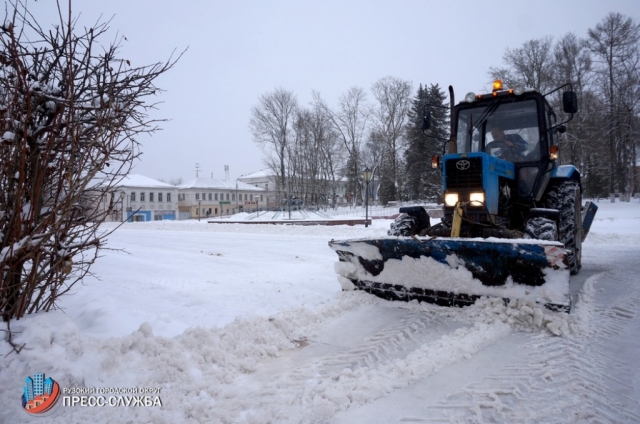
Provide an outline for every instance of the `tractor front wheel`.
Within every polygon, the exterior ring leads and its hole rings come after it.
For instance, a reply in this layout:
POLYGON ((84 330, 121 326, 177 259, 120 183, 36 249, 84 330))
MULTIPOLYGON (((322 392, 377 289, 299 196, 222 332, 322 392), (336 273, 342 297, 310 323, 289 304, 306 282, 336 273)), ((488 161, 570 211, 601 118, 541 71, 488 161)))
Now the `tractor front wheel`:
POLYGON ((568 252, 567 257, 569 268, 572 275, 578 274, 581 267, 582 239, 581 204, 581 191, 579 181, 566 180, 568 181, 551 182, 547 192, 544 197, 544 207, 559 210, 558 227, 558 240, 563 243, 568 252))

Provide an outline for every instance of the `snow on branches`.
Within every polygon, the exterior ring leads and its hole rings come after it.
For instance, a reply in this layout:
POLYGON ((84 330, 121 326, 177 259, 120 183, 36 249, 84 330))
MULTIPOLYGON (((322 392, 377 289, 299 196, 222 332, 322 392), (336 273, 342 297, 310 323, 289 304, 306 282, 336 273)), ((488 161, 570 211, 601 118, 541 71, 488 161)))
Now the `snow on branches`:
POLYGON ((4 321, 54 307, 56 300, 89 273, 107 234, 98 231, 98 225, 114 212, 116 184, 130 171, 133 162, 140 154, 140 147, 136 139, 140 134, 155 132, 160 121, 149 117, 148 112, 157 105, 148 99, 162 91, 154 85, 155 80, 174 66, 178 58, 145 66, 131 67, 129 60, 118 57, 119 43, 97 43, 109 30, 108 23, 98 23, 91 28, 76 29, 74 20, 62 20, 51 29, 44 29, 27 10, 26 2, 8 2, 8 15, 0 29, 0 186, 0 309, 4 321))

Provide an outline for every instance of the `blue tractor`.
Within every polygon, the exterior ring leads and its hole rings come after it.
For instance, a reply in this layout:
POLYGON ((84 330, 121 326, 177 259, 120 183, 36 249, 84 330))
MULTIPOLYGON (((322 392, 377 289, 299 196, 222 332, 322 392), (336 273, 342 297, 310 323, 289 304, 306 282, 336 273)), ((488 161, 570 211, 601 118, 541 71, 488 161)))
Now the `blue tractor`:
MULTIPOLYGON (((470 92, 461 103, 454 105, 453 91, 450 86, 451 112, 451 135, 445 146, 446 154, 432 158, 432 165, 442 170, 444 208, 440 222, 435 223, 422 206, 400 208, 400 214, 392 225, 387 238, 332 241, 328 245, 338 253, 340 261, 335 267, 344 289, 362 289, 387 299, 406 300, 416 299, 448 306, 465 306, 484 296, 501 297, 508 301, 515 298, 540 303, 554 310, 570 311, 569 275, 578 273, 581 267, 582 242, 587 234, 597 209, 593 203, 581 204, 581 179, 579 170, 571 165, 558 165, 558 136, 566 130, 565 125, 577 111, 577 97, 568 84, 544 95, 534 90, 504 89, 500 81, 495 81, 493 92, 479 95, 470 92), (569 118, 560 124, 547 98, 562 89, 562 108, 569 118)), ((423 129, 429 129, 431 118, 425 106, 423 129)))

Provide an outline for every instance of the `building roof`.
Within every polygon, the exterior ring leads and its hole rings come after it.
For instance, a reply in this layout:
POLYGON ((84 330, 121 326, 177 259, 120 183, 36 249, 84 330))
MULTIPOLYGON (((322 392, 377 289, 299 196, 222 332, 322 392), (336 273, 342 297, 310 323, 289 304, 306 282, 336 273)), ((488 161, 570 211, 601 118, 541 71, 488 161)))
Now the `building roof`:
POLYGON ((223 180, 202 178, 195 178, 178 186, 179 189, 199 188, 210 189, 216 189, 237 190, 235 189, 246 191, 264 191, 264 189, 238 181, 223 180))
POLYGON ((114 187, 124 187, 165 188, 175 188, 175 186, 138 174, 129 174, 120 181, 114 184, 114 187))
POLYGON ((270 169, 265 169, 249 174, 240 176, 239 179, 252 178, 265 178, 275 176, 274 172, 270 169))

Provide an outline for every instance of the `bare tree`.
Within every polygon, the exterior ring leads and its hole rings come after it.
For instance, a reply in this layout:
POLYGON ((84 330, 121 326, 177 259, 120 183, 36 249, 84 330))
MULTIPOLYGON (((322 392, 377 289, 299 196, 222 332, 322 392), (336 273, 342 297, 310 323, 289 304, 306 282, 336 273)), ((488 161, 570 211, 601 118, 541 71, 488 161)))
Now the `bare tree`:
POLYGON ((51 29, 42 28, 29 12, 25 3, 9 1, 7 5, 8 12, 0 31, 0 161, 0 308, 5 321, 39 311, 47 311, 56 306, 56 301, 89 273, 108 234, 97 228, 114 209, 116 201, 115 186, 130 170, 133 161, 139 154, 138 135, 156 131, 158 121, 148 117, 147 112, 156 106, 144 100, 160 92, 153 82, 174 65, 176 60, 133 68, 129 61, 118 57, 119 43, 105 44, 98 40, 108 31, 108 23, 97 23, 90 28, 77 31, 70 7, 66 19, 58 3, 59 23, 51 29), (101 203, 107 204, 106 208, 96 208, 101 203))
POLYGON ((593 29, 589 30, 589 46, 595 57, 599 90, 605 100, 607 114, 604 124, 606 128, 609 145, 609 188, 611 194, 617 191, 623 192, 629 189, 629 171, 635 164, 635 137, 633 130, 638 111, 638 79, 639 59, 640 24, 618 13, 610 13, 593 29))
POLYGON ((374 130, 369 133, 367 141, 363 150, 362 157, 363 165, 367 168, 372 171, 373 192, 370 192, 370 201, 387 200, 390 199, 381 199, 379 195, 380 188, 380 184, 375 184, 375 180, 379 182, 380 178, 379 175, 381 171, 385 155, 385 146, 382 141, 383 137, 374 130))
POLYGON ((319 108, 315 107, 311 109, 300 109, 297 115, 295 126, 295 149, 290 153, 297 158, 296 163, 297 175, 296 173, 297 186, 296 190, 300 192, 305 202, 309 202, 315 205, 326 204, 335 192, 336 174, 336 167, 338 152, 336 148, 338 141, 325 114, 319 108))
POLYGON ((321 98, 319 93, 314 92, 314 106, 323 112, 331 124, 335 132, 342 141, 348 154, 346 173, 349 181, 347 191, 353 194, 351 201, 355 201, 360 190, 360 182, 359 178, 360 172, 360 158, 363 140, 369 119, 370 115, 370 109, 366 101, 366 94, 362 88, 358 87, 353 87, 340 97, 337 110, 332 110, 321 98))
POLYGON ((373 113, 376 131, 385 146, 385 161, 388 165, 387 173, 381 176, 381 184, 385 185, 385 180, 389 181, 394 189, 397 201, 402 191, 401 182, 401 175, 402 153, 405 146, 405 128, 411 106, 412 86, 410 82, 392 77, 386 77, 377 81, 372 88, 373 94, 378 102, 373 113))
POLYGON ((269 155, 266 162, 276 173, 279 187, 285 198, 289 198, 289 188, 287 178, 288 173, 293 170, 286 165, 289 159, 288 153, 291 147, 294 121, 298 107, 297 100, 293 92, 280 88, 272 92, 261 95, 257 106, 252 107, 249 126, 255 142, 264 148, 268 149, 269 155))
POLYGON ((326 115, 319 108, 315 107, 313 109, 310 131, 314 141, 319 157, 320 186, 319 191, 324 198, 326 203, 332 207, 336 207, 336 202, 337 182, 339 179, 338 170, 342 168, 345 162, 343 158, 345 149, 340 141, 339 137, 326 115))
POLYGON ((511 87, 522 86, 535 89, 540 92, 545 93, 551 89, 553 82, 553 68, 552 64, 553 56, 553 41, 552 37, 549 36, 538 39, 533 39, 525 42, 522 47, 511 49, 507 48, 503 58, 508 67, 506 68, 490 68, 490 74, 492 79, 501 78, 505 84, 511 87))
MULTIPOLYGON (((554 86, 560 86, 566 83, 571 83, 573 90, 577 94, 580 111, 567 126, 567 130, 561 138, 560 144, 561 160, 566 163, 579 164, 584 176, 587 171, 585 162, 586 150, 591 151, 599 147, 596 141, 597 135, 593 130, 592 117, 588 112, 595 106, 590 102, 593 98, 590 92, 592 62, 586 40, 578 38, 574 33, 568 33, 557 42, 554 48, 554 57, 555 79, 554 86)), ((562 93, 558 91, 555 97, 556 110, 560 111, 559 121, 565 121, 567 117, 560 106, 562 93)))

